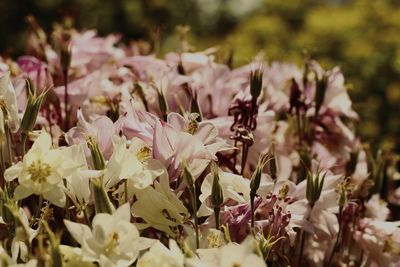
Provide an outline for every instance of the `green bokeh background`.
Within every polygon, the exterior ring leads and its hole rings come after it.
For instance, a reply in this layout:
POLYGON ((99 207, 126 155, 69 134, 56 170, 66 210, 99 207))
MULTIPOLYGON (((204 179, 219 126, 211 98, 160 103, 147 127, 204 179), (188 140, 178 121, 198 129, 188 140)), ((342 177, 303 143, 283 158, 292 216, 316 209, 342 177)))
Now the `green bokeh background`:
POLYGON ((0 0, 0 54, 17 56, 23 53, 27 27, 25 17, 29 14, 34 15, 45 30, 50 32, 54 22, 60 22, 65 15, 73 17, 77 28, 96 28, 101 35, 113 32, 123 33, 126 39, 151 39, 156 28, 161 31, 160 37, 161 51, 178 50, 179 40, 176 30, 176 25, 190 25, 189 41, 195 50, 200 50, 219 45, 218 59, 224 61, 233 50, 235 66, 247 63, 262 50, 267 61, 278 60, 292 61, 302 65, 306 54, 321 62, 324 67, 341 66, 346 78, 346 82, 356 110, 360 113, 362 120, 357 131, 364 139, 376 145, 381 145, 399 150, 400 118, 400 0, 356 0, 352 1, 336 0, 136 0, 0 0))

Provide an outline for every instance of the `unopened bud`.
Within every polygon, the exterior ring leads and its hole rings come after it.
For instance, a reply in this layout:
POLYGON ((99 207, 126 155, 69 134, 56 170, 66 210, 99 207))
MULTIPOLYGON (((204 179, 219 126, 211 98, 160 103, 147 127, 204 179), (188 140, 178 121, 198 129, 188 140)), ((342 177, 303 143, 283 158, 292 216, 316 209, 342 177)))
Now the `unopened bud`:
POLYGON ((166 119, 168 111, 168 107, 167 102, 164 95, 161 90, 159 91, 158 92, 158 97, 159 107, 162 115, 164 119, 166 119))
POLYGON ((223 202, 224 197, 222 188, 220 184, 219 178, 219 174, 218 165, 214 162, 213 161, 211 167, 213 179, 211 195, 211 201, 213 206, 216 207, 220 207, 223 202))
POLYGON ((260 186, 261 181, 261 177, 263 169, 265 165, 268 161, 268 157, 265 155, 261 155, 259 159, 257 164, 256 169, 253 174, 251 178, 250 185, 251 193, 255 195, 260 186))
POLYGON ((278 169, 276 160, 275 156, 275 152, 274 145, 273 146, 272 144, 269 158, 269 169, 271 177, 274 180, 276 180, 277 176, 278 169))
MULTIPOLYGON (((317 86, 315 96, 315 105, 316 103, 315 112, 316 117, 323 103, 325 96, 325 95, 327 88, 328 78, 325 74, 321 80, 317 80, 317 86)), ((317 76, 316 74, 316 79, 318 79, 317 76)))
POLYGON ((93 191, 93 196, 95 204, 95 208, 96 214, 101 213, 105 213, 112 214, 115 210, 115 208, 111 202, 111 201, 104 186, 101 178, 94 178, 92 179, 93 191))
POLYGON ((87 139, 87 144, 89 149, 91 153, 91 157, 93 162, 94 168, 97 170, 103 170, 105 167, 105 161, 102 153, 96 140, 91 136, 90 135, 87 139))
POLYGON ((256 70, 251 72, 250 77, 250 92, 253 99, 255 100, 260 96, 262 88, 263 80, 263 74, 260 68, 256 70))
POLYGON ((20 130, 21 128, 21 133, 26 134, 28 134, 34 128, 38 114, 44 99, 46 95, 49 90, 48 89, 43 91, 39 96, 36 96, 36 89, 32 88, 31 84, 29 80, 26 80, 28 92, 28 102, 21 123, 20 130))
POLYGON ((70 67, 72 55, 72 47, 70 42, 66 42, 68 43, 63 44, 61 48, 60 55, 60 63, 63 71, 66 72, 70 67))
POLYGON ((183 167, 183 171, 182 176, 183 174, 183 179, 186 181, 187 185, 191 188, 195 187, 194 186, 195 181, 193 176, 189 170, 186 162, 182 162, 183 167))
POLYGON ((322 190, 326 173, 326 172, 321 176, 321 172, 319 171, 315 174, 314 174, 309 173, 308 177, 307 175, 306 193, 306 197, 310 205, 310 206, 314 206, 315 203, 319 200, 322 190))

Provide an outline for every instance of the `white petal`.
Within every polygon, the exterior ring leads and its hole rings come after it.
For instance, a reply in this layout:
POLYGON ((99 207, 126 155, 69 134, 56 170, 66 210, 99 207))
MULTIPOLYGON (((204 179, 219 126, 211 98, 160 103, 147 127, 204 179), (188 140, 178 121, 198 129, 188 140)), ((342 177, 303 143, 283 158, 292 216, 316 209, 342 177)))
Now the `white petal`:
POLYGON ((66 201, 66 196, 61 186, 54 186, 52 189, 44 193, 43 194, 43 198, 50 201, 53 204, 60 207, 65 207, 66 201))
POLYGON ((64 220, 64 223, 66 227, 72 236, 78 243, 82 244, 84 240, 90 237, 91 235, 91 231, 89 227, 87 225, 83 224, 76 223, 68 220, 64 220))

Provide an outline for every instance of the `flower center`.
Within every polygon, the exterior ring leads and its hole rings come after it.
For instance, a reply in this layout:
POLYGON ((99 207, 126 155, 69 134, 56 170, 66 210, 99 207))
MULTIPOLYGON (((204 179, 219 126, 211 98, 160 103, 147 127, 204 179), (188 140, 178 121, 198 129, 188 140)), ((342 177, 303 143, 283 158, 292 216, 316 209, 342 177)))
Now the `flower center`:
POLYGON ((151 148, 147 146, 142 147, 139 151, 138 151, 136 155, 140 162, 141 160, 142 164, 144 162, 151 158, 151 148))
POLYGON ((110 234, 108 242, 106 247, 105 248, 106 253, 108 253, 112 251, 118 246, 119 236, 117 232, 112 232, 114 233, 110 234))
POLYGON ((7 116, 8 112, 6 100, 4 97, 0 96, 0 110, 5 114, 3 115, 7 116))
POLYGON ((31 176, 31 180, 35 181, 33 182, 41 183, 45 182, 48 176, 50 176, 51 172, 51 166, 46 163, 42 163, 41 160, 37 160, 37 161, 32 162, 28 168, 28 172, 31 176))
POLYGON ((285 183, 285 185, 284 183, 280 189, 279 190, 279 194, 278 192, 279 198, 285 198, 287 195, 289 191, 289 185, 285 183))
POLYGON ((192 135, 196 133, 198 129, 199 125, 199 122, 198 122, 200 118, 199 114, 195 113, 191 113, 189 116, 187 125, 186 126, 186 132, 187 132, 192 135))

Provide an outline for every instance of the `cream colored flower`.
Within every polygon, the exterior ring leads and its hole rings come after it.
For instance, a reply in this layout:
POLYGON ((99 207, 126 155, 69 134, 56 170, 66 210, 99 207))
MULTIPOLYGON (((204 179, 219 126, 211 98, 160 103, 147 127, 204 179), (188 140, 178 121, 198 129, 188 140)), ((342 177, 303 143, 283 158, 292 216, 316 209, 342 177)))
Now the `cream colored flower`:
POLYGON ((92 230, 86 225, 66 220, 64 222, 68 230, 77 242, 81 245, 82 253, 82 260, 90 262, 96 262, 101 266, 117 266, 119 267, 130 266, 137 258, 142 245, 138 230, 134 225, 130 223, 130 213, 129 204, 124 204, 115 211, 112 215, 103 213, 100 213, 95 216, 92 223, 92 230))
POLYGON ((160 178, 160 182, 155 182, 154 187, 148 187, 142 190, 137 190, 135 193, 137 200, 132 207, 132 212, 134 216, 143 218, 142 219, 146 222, 142 224, 137 224, 138 228, 144 229, 148 227, 153 227, 170 235, 171 236, 175 236, 170 227, 174 227, 183 223, 185 216, 188 216, 188 211, 175 193, 170 189, 168 176, 164 173, 160 178))
POLYGON ((55 205, 62 207, 65 206, 66 199, 62 184, 63 178, 67 176, 82 163, 72 161, 73 160, 64 156, 69 154, 65 152, 73 148, 52 149, 51 137, 46 131, 42 130, 39 136, 35 141, 32 147, 25 155, 22 162, 19 162, 6 170, 4 176, 8 182, 18 178, 19 184, 14 193, 14 199, 17 200, 23 199, 33 194, 42 195, 44 199, 48 200, 55 205))
POLYGON ((169 242, 169 248, 168 248, 158 241, 141 257, 139 259, 137 263, 136 267, 152 267, 156 266, 161 267, 184 267, 184 263, 185 259, 184 255, 174 239, 170 239, 169 242))
POLYGON ((162 165, 159 161, 152 159, 152 152, 150 147, 144 142, 138 138, 134 138, 130 141, 127 141, 125 137, 114 136, 113 140, 114 144, 114 151, 108 163, 104 172, 104 182, 107 189, 115 185, 119 182, 126 179, 131 187, 139 189, 145 188, 153 183, 154 179, 162 174, 164 170, 162 165))

